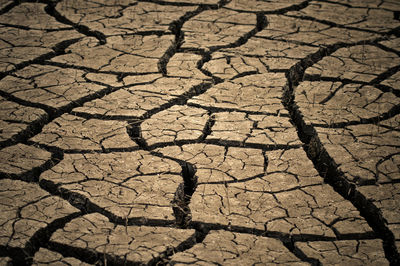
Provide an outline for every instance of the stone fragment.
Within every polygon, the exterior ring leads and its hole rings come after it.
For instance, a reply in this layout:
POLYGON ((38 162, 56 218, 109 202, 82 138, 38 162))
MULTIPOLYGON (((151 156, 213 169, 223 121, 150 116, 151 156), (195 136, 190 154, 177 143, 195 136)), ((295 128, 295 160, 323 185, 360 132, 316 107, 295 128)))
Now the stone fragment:
POLYGON ((80 154, 66 154, 61 162, 40 176, 40 181, 44 184, 48 183, 59 186, 61 191, 68 193, 74 193, 87 200, 86 206, 100 210, 104 210, 121 219, 173 219, 172 208, 170 204, 177 187, 182 180, 180 176, 180 168, 178 164, 170 160, 154 156, 145 151, 120 152, 101 154, 92 153, 80 154))
POLYGON ((40 188, 37 184, 23 182, 16 180, 2 179, 0 182, 0 210, 2 214, 0 217, 0 245, 12 248, 26 248, 32 238, 39 229, 43 229, 56 220, 78 212, 78 210, 72 206, 66 201, 56 196, 52 196, 48 193, 40 188))
POLYGON ((171 264, 210 265, 241 265, 272 264, 299 265, 309 265, 295 256, 279 241, 275 239, 247 234, 237 233, 221 230, 219 231, 211 230, 203 241, 195 245, 190 249, 174 254, 171 259, 171 264))
POLYGON ((69 265, 86 266, 91 265, 72 257, 65 257, 63 256, 59 253, 52 251, 49 250, 45 248, 40 248, 35 254, 32 265, 36 266, 51 265, 69 265))
POLYGON ((389 265, 389 263, 386 259, 382 246, 382 240, 341 240, 339 241, 332 241, 326 242, 322 241, 310 242, 296 242, 295 245, 297 249, 301 250, 307 257, 318 260, 321 264, 326 265, 332 264, 339 265, 389 265))
POLYGON ((47 151, 37 148, 33 146, 29 146, 24 144, 15 144, 17 145, 10 146, 0 150, 0 172, 8 175, 18 175, 22 178, 24 178, 24 174, 33 170, 41 167, 47 162, 51 159, 51 154, 47 151))
POLYGON ((203 131, 206 125, 208 118, 207 110, 191 107, 177 105, 158 113, 143 122, 141 126, 142 137, 149 146, 156 144, 187 140, 197 140, 204 134, 203 131))
POLYGON ((112 223, 105 217, 97 213, 93 213, 73 220, 67 224, 64 228, 57 230, 50 239, 50 246, 67 245, 76 252, 88 251, 95 254, 105 254, 113 256, 115 260, 131 263, 148 264, 164 255, 168 252, 174 252, 179 245, 183 242, 194 243, 194 230, 187 230, 164 227, 142 226, 130 226, 116 225, 112 223))
POLYGON ((129 123, 125 122, 112 120, 87 119, 67 114, 65 114, 46 125, 45 125, 41 133, 31 138, 32 141, 49 146, 54 146, 66 150, 85 150, 100 151, 110 149, 119 149, 136 147, 137 145, 129 136, 126 129, 129 123))

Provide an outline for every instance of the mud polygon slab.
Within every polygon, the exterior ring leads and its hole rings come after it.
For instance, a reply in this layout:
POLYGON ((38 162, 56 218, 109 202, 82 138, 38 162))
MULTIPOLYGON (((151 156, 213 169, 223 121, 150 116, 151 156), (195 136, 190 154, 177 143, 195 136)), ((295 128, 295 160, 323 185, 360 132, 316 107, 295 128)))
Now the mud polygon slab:
POLYGON ((295 243, 296 248, 300 250, 309 258, 317 260, 324 265, 334 264, 337 265, 389 265, 389 263, 386 259, 382 246, 382 241, 377 239, 375 240, 346 240, 323 242, 324 241, 308 242, 299 242, 295 243))
POLYGON ((360 187, 359 191, 374 203, 381 211, 383 218, 387 221, 387 225, 394 235, 397 245, 400 243, 400 228, 399 224, 400 216, 400 183, 388 184, 383 184, 367 186, 360 187))
POLYGON ((399 21, 394 19, 392 12, 381 8, 371 9, 367 7, 361 7, 359 6, 355 8, 330 2, 323 3, 311 3, 306 7, 298 11, 290 12, 287 14, 302 17, 311 17, 317 20, 329 21, 339 25, 350 26, 361 30, 381 32, 386 32, 400 25, 399 21), (331 11, 335 9, 335 13, 331 11))
POLYGON ((141 130, 142 136, 148 145, 151 145, 163 143, 168 143, 185 140, 197 140, 203 135, 203 131, 209 118, 206 110, 198 108, 176 105, 166 110, 159 112, 143 122, 141 125, 141 130))
POLYGON ((127 132, 126 128, 129 124, 127 122, 111 120, 87 119, 67 114, 65 114, 43 127, 42 132, 30 139, 37 143, 44 144, 48 146, 54 146, 66 150, 86 150, 101 151, 106 149, 125 148, 131 148, 137 146, 135 142, 131 140, 127 132))
POLYGON ((335 129, 317 128, 318 134, 327 152, 333 159, 348 180, 356 183, 360 185, 394 181, 400 178, 398 170, 398 158, 399 148, 398 146, 399 132, 397 131, 369 124, 370 125, 360 125, 350 126, 345 129, 335 129))
POLYGON ((74 111, 102 116, 118 116, 134 118, 140 117, 153 110, 161 109, 161 107, 178 98, 188 93, 194 89, 192 88, 201 84, 202 81, 190 79, 168 78, 160 78, 154 77, 156 81, 143 85, 132 86, 115 91, 100 99, 97 99, 86 103, 81 107, 73 109, 74 111))
POLYGON ((211 129, 211 134, 206 138, 210 140, 217 140, 222 142, 227 141, 237 141, 243 143, 266 145, 299 145, 301 143, 297 136, 297 133, 289 121, 288 117, 282 117, 262 115, 250 115, 240 112, 222 112, 214 114, 215 123, 211 129))
POLYGON ((233 52, 231 53, 217 52, 212 54, 211 60, 204 64, 203 68, 215 76, 224 79, 233 79, 238 76, 248 73, 267 73, 268 71, 266 67, 260 58, 256 58, 243 56, 239 56, 233 52))
POLYGON ((7 41, 0 40, 0 71, 12 71, 21 63, 38 58, 39 56, 52 53, 57 44, 67 40, 73 40, 82 36, 81 34, 73 30, 53 31, 31 30, 1 26, 0 27, 0 35, 7 41))
POLYGON ((2 246, 25 248, 28 243, 37 231, 44 228, 56 220, 78 212, 78 210, 72 206, 66 201, 56 196, 52 196, 48 193, 40 188, 37 184, 23 182, 16 180, 2 179, 0 182, 1 186, 0 193, 0 208, 2 214, 0 218, 2 226, 0 228, 0 241, 2 246))
POLYGON ((194 230, 187 230, 164 227, 140 226, 130 226, 116 225, 112 223, 105 217, 99 214, 89 214, 82 217, 75 219, 70 222, 63 228, 56 231, 50 239, 50 246, 61 247, 68 246, 77 253, 84 249, 94 253, 94 254, 103 253, 109 254, 117 260, 126 262, 147 264, 168 251, 174 250, 183 242, 194 243, 194 230))
POLYGON ((177 53, 172 56, 168 62, 166 67, 168 76, 192 78, 197 79, 210 80, 210 78, 201 72, 197 67, 198 62, 202 59, 201 55, 188 53, 177 53))
POLYGON ((40 248, 35 254, 32 265, 36 266, 49 265, 71 265, 86 266, 91 265, 72 257, 65 257, 59 253, 49 250, 45 248, 40 248))
POLYGON ((100 154, 93 153, 81 154, 66 154, 61 162, 40 176, 40 181, 44 184, 58 185, 65 194, 74 194, 86 200, 89 207, 94 208, 99 211, 104 210, 117 217, 127 219, 132 218, 155 219, 173 219, 172 210, 170 203, 177 188, 182 179, 179 174, 181 170, 178 164, 170 160, 156 157, 144 151, 127 152, 100 154))
POLYGON ((400 98, 396 97, 392 92, 385 92, 373 86, 350 83, 351 84, 345 84, 341 82, 327 81, 302 81, 296 89, 295 96, 295 100, 296 104, 300 109, 306 123, 316 126, 323 126, 336 128, 348 124, 361 123, 362 120, 374 119, 383 115, 390 115, 397 106, 400 105, 400 98))
POLYGON ((268 264, 303 265, 309 265, 302 261, 287 250, 285 246, 280 241, 275 239, 247 234, 237 233, 226 231, 222 231, 211 230, 203 241, 195 245, 191 248, 183 252, 177 253, 172 256, 171 261, 174 264, 209 265, 213 264, 226 265, 245 265, 268 264))
POLYGON ((206 144, 187 144, 180 147, 174 146, 168 146, 164 148, 157 149, 157 151, 162 153, 163 155, 192 163, 196 166, 198 179, 199 183, 216 183, 231 182, 235 180, 245 180, 260 175, 264 172, 266 160, 263 154, 262 150, 248 148, 228 147, 206 144))
POLYGON ((255 28, 256 24, 256 15, 249 13, 241 13, 223 8, 218 10, 207 10, 192 18, 183 25, 182 29, 185 33, 185 41, 182 46, 182 48, 193 48, 208 49, 209 47, 224 46, 228 46, 255 28))
POLYGON ((197 6, 189 6, 159 5, 155 3, 145 2, 120 1, 117 3, 87 2, 83 3, 77 0, 65 0, 59 2, 56 7, 58 11, 72 21, 86 26, 93 30, 99 31, 107 35, 126 35, 144 31, 159 31, 168 32, 169 24, 178 19, 186 13, 195 10, 197 6))
POLYGON ((24 178, 23 174, 33 170, 42 166, 51 159, 51 153, 45 150, 40 149, 33 146, 29 146, 24 144, 15 144, 17 145, 10 146, 0 150, 0 172, 5 174, 16 175, 21 175, 22 178, 24 178))
POLYGON ((300 16, 295 16, 267 15, 268 25, 262 31, 258 32, 256 36, 260 37, 271 38, 275 40, 278 40, 291 46, 296 47, 300 43, 314 46, 314 48, 318 50, 318 46, 326 46, 338 43, 351 43, 363 40, 371 40, 379 36, 377 33, 366 31, 360 31, 356 29, 337 27, 323 23, 310 19, 303 18, 300 16))
POLYGON ((189 100, 188 103, 202 106, 247 111, 270 113, 275 114, 282 113, 287 113, 283 107, 281 99, 284 87, 286 86, 286 79, 283 73, 267 73, 269 74, 252 75, 236 79, 233 81, 227 81, 216 85, 207 90, 208 91, 189 100))
POLYGON ((0 23, 4 23, 14 25, 29 27, 33 29, 56 29, 69 28, 66 25, 56 21, 56 19, 45 12, 45 4, 39 3, 20 3, 9 11, 1 15, 0 16, 0 23))
POLYGON ((112 71, 134 73, 149 73, 158 72, 158 62, 161 57, 172 44, 174 36, 170 35, 159 36, 155 35, 146 36, 134 35, 129 35, 124 37, 118 36, 109 37, 107 43, 103 45, 98 45, 98 40, 91 37, 87 37, 72 45, 66 50, 67 54, 62 55, 52 58, 52 61, 77 66, 91 68, 103 71, 112 71))
POLYGON ((0 81, 0 88, 1 90, 25 101, 46 105, 55 108, 64 108, 73 104, 83 98, 96 93, 105 88, 99 85, 88 82, 83 78, 84 72, 81 70, 38 65, 33 64, 15 73, 15 75, 6 77, 0 81))
MULTIPOLYGON (((194 221, 252 228, 283 234, 290 234, 300 238, 333 238, 352 234, 369 235, 373 233, 366 222, 352 205, 333 190, 330 186, 323 184, 323 180, 313 168, 311 162, 303 151, 299 149, 292 149, 287 151, 275 151, 271 152, 266 174, 236 182, 226 180, 222 182, 200 182, 191 200, 190 206, 194 221), (304 173, 304 169, 310 170, 304 173)), ((269 151, 265 154, 269 159, 269 151)))
MULTIPOLYGON (((288 70, 302 59, 318 51, 319 48, 314 46, 298 42, 290 42, 277 38, 277 40, 272 39, 268 35, 264 36, 265 29, 258 33, 244 44, 238 47, 221 49, 220 52, 213 53, 212 58, 214 60, 221 60, 223 56, 231 61, 225 66, 228 68, 238 69, 255 70, 260 73, 264 73, 266 67, 267 71, 276 70, 288 70)), ((232 69, 228 71, 233 71, 232 69)))
POLYGON ((400 58, 394 53, 386 51, 371 45, 358 45, 354 46, 339 49, 329 56, 323 58, 305 71, 305 74, 330 78, 342 79, 363 82, 370 82, 377 78, 378 75, 389 70, 391 68, 400 64, 400 58))

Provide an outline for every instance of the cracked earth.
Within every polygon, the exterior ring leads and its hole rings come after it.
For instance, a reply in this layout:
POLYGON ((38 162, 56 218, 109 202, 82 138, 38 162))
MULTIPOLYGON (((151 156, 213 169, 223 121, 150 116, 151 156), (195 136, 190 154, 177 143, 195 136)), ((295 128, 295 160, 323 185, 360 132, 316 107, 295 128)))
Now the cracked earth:
POLYGON ((288 0, 284 1, 222 0, 90 0, 0 0, 0 265, 186 265, 240 265, 271 264, 300 265, 399 265, 400 235, 400 3, 396 0, 288 0))

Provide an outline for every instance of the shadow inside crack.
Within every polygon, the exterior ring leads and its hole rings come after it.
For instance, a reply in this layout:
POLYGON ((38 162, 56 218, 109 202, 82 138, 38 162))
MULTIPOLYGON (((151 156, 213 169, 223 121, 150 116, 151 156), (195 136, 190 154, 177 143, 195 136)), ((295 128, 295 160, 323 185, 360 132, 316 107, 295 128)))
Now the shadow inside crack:
POLYGON ((197 185, 197 181, 198 179, 196 175, 195 176, 197 170, 194 165, 183 161, 180 165, 182 169, 181 176, 182 174, 183 181, 178 187, 175 193, 174 198, 171 202, 173 210, 174 215, 176 220, 176 226, 183 228, 187 228, 192 220, 191 210, 190 210, 189 206, 191 198, 196 189, 197 185))

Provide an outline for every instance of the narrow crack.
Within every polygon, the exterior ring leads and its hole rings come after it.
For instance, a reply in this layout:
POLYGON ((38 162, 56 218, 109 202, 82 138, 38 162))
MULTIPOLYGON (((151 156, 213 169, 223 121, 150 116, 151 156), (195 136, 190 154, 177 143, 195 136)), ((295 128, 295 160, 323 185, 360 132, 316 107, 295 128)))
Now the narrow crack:
MULTIPOLYGON (((102 33, 98 31, 94 31, 89 29, 87 26, 74 23, 65 17, 60 14, 56 9, 56 2, 51 2, 45 1, 43 2, 48 5, 45 8, 46 13, 53 17, 59 22, 63 24, 70 25, 80 33, 81 33, 86 36, 94 37, 95 38, 99 41, 99 45, 103 45, 106 44, 106 36, 102 33)), ((35 0, 34 0, 34 2, 39 2, 35 0)))

